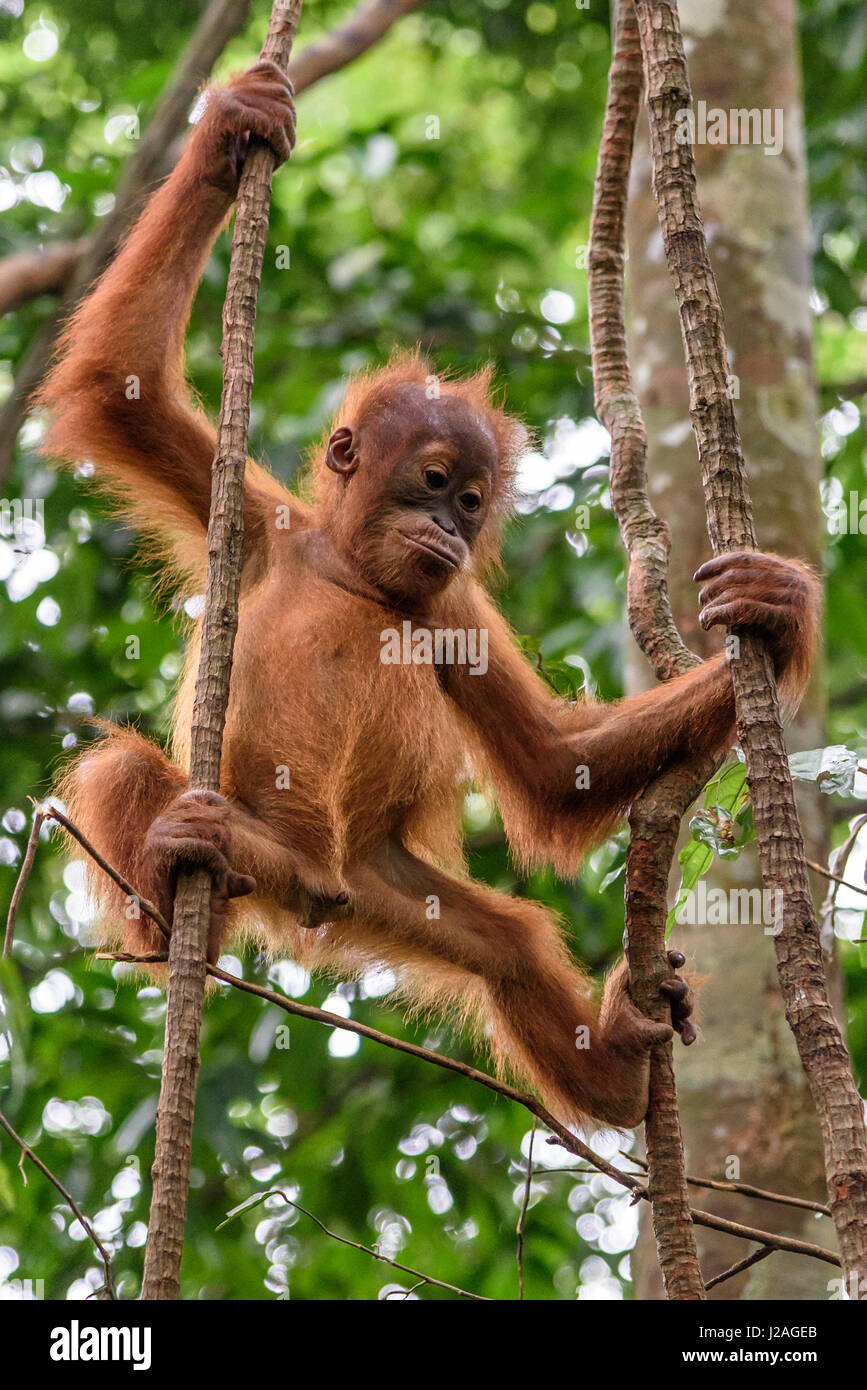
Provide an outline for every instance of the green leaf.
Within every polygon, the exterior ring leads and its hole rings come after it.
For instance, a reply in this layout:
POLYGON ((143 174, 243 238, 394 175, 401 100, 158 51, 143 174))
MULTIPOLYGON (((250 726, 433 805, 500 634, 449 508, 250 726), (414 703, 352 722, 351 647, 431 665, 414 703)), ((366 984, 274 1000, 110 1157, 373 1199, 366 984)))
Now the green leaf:
POLYGON ((852 794, 859 763, 859 755, 844 745, 831 745, 824 748, 808 750, 789 756, 789 768, 794 779, 816 783, 825 794, 852 794))
POLYGON ((256 1193, 228 1211, 223 1221, 217 1225, 216 1230, 221 1230, 244 1211, 255 1208, 263 1203, 268 1197, 279 1194, 279 1189, 270 1189, 263 1192, 256 1193))
POLYGON ((681 879, 676 900, 666 919, 666 938, 675 924, 676 916, 701 877, 709 871, 715 855, 723 859, 736 859, 744 847, 755 839, 751 806, 746 778, 746 765, 741 757, 726 764, 707 784, 703 792, 704 808, 696 813, 689 822, 693 839, 680 851, 681 879), (742 833, 736 838, 736 826, 742 833))
POLYGON ((705 809, 717 809, 727 813, 730 819, 736 819, 741 810, 749 802, 749 793, 746 780, 746 766, 743 761, 738 760, 726 763, 719 773, 705 786, 705 809))
POLYGON ((612 869, 605 875, 601 882, 598 890, 600 894, 602 893, 625 872, 625 859, 622 862, 612 869))
POLYGON ((724 809, 699 813, 690 820, 690 828, 693 838, 706 845, 721 858, 726 859, 738 858, 742 845, 734 839, 736 823, 724 809))
POLYGON ((681 882, 675 904, 666 918, 666 940, 675 924, 676 915, 685 902, 689 892, 693 890, 701 877, 705 874, 712 864, 714 855, 711 849, 702 841, 691 840, 680 852, 678 859, 681 866, 681 882))

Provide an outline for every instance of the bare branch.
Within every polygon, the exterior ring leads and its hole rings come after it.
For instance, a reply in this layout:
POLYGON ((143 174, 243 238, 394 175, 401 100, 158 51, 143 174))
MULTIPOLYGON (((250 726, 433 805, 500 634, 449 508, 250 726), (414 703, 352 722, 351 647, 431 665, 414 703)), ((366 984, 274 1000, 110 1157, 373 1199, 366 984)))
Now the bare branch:
POLYGON ((308 46, 291 62, 288 72, 298 94, 328 76, 348 65, 375 45, 401 17, 420 7, 424 0, 365 0, 349 17, 346 23, 308 46))
POLYGON ((641 54, 634 12, 628 0, 618 4, 607 98, 594 191, 587 264, 591 350, 596 414, 611 436, 611 499, 629 561, 627 610, 631 631, 662 682, 699 664, 700 659, 685 646, 675 624, 668 595, 667 577, 670 536, 667 523, 656 515, 648 497, 646 465, 647 435, 628 360, 624 304, 625 222, 633 144, 642 86, 641 54))
POLYGON ((67 1189, 38 1156, 15 1131, 4 1115, 0 1111, 0 1125, 20 1148, 23 1157, 29 1158, 58 1191, 72 1211, 96 1249, 103 1266, 105 1281, 104 1290, 110 1300, 117 1300, 112 1271, 112 1257, 97 1235, 88 1218, 84 1215, 67 1189))
POLYGON ((777 1250, 809 1256, 839 1267, 841 1263, 840 1257, 836 1252, 818 1245, 775 1233, 763 1231, 696 1209, 691 1209, 691 1218, 694 1224, 702 1226, 745 1239, 753 1240, 777 1250))
POLYGON ((516 1226, 516 1233, 517 1241, 516 1252, 519 1286, 519 1300, 524 1301, 524 1274, 523 1261, 524 1239, 524 1225, 530 1198, 533 1173, 533 1149, 536 1133, 536 1124, 535 1120, 531 1132, 527 1164, 527 1168, 522 1203, 516 1226))
POLYGON ((165 939, 169 940, 171 932, 167 922, 156 906, 148 899, 139 895, 127 879, 113 866, 108 862, 80 830, 55 805, 46 805, 43 809, 43 815, 45 819, 56 821, 78 842, 93 859, 127 896, 135 901, 140 909, 158 928, 165 939))
MULTIPOLYGON (((822 924, 833 937, 837 893, 839 884, 860 892, 867 892, 867 889, 860 889, 855 885, 845 883, 843 879, 827 870, 822 870, 829 880, 829 888, 821 907, 822 924)), ((845 873, 852 853, 862 830, 867 822, 867 815, 860 815, 855 820, 846 839, 837 852, 834 860, 835 868, 840 870, 840 875, 845 873)))
POLYGON ((57 295, 64 290, 72 274, 90 247, 90 239, 84 238, 76 241, 57 243, 35 250, 17 252, 0 261, 0 318, 26 301, 46 294, 57 295))
MULTIPOLYGON (((844 887, 851 891, 862 894, 867 896, 867 887, 851 883, 814 860, 807 858, 806 862, 809 868, 834 884, 844 887)), ((833 907, 836 896, 833 892, 830 896, 831 907, 833 907)))
POLYGON ((45 816, 37 808, 34 812, 34 818, 21 868, 14 889, 8 912, 4 939, 3 956, 8 958, 13 948, 15 925, 19 904, 33 865, 41 829, 45 816))
POLYGON ((774 1253, 772 1247, 762 1246, 755 1252, 734 1264, 725 1271, 707 1281, 706 1288, 708 1290, 743 1272, 774 1253))
POLYGON ((384 1255, 378 1250, 340 1235, 332 1230, 316 1216, 298 1203, 292 1200, 280 1188, 274 1188, 256 1195, 255 1199, 244 1202, 228 1214, 227 1218, 216 1227, 218 1231, 227 1226, 234 1217, 242 1212, 262 1203, 269 1197, 278 1196, 288 1205, 309 1218, 330 1238, 339 1243, 367 1254, 376 1260, 388 1265, 419 1280, 419 1284, 436 1286, 465 1298, 477 1301, 494 1301, 486 1296, 473 1293, 462 1288, 418 1271, 384 1255))
MULTIPOLYGON (((763 1200, 817 1213, 829 1217, 832 1213, 827 1205, 808 1199, 785 1195, 734 1180, 715 1180, 687 1175, 686 1180, 688 1184, 711 1190, 735 1193, 759 1200, 763 1200)), ((647 1169, 646 1161, 636 1154, 624 1155, 641 1167, 647 1169)))
POLYGON ((550 1140, 591 1164, 594 1168, 641 1195, 645 1186, 636 1178, 624 1173, 597 1154, 553 1116, 537 1098, 465 1063, 385 1033, 351 1019, 345 1019, 310 1005, 304 1005, 268 988, 232 975, 216 966, 208 966, 208 973, 214 978, 241 990, 263 998, 289 1013, 344 1029, 467 1078, 523 1106, 551 1131, 554 1138, 550 1140))

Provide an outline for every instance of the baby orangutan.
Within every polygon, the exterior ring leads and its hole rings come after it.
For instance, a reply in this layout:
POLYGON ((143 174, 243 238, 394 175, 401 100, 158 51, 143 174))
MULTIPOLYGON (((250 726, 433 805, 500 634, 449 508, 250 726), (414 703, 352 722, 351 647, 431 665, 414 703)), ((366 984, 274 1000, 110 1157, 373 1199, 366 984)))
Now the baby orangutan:
MULTIPOLYGON (((242 595, 223 754, 222 795, 188 790, 189 730, 199 643, 194 636, 175 711, 172 758, 131 729, 112 729, 71 764, 60 789, 73 820, 115 866, 170 919, 177 866, 206 864, 214 873, 211 961, 227 929, 248 931, 311 965, 353 972, 386 961, 413 1003, 455 1012, 482 1032, 497 1061, 530 1081, 562 1119, 635 1126, 646 1112, 649 1047, 673 1031, 640 1015, 630 1000, 623 965, 609 979, 599 1011, 548 910, 469 880, 463 866, 460 819, 468 766, 496 794, 511 847, 522 864, 551 863, 562 875, 574 875, 586 850, 612 832, 646 782, 678 759, 726 749, 733 735, 733 697, 726 656, 720 655, 675 680, 614 705, 556 700, 519 651, 482 581, 495 556, 525 430, 491 400, 487 372, 469 379, 434 378, 420 358, 404 355, 382 370, 352 379, 326 440, 314 453, 309 501, 293 495, 251 460, 247 470, 242 595), (385 662, 383 638, 410 625, 415 660, 385 662), (469 634, 486 650, 486 669, 460 658, 469 634)), ((185 576, 188 593, 202 589, 215 431, 188 400, 182 363, 185 323, 210 247, 231 208, 251 133, 285 159, 295 135, 291 86, 275 67, 261 62, 211 97, 175 171, 152 198, 120 253, 73 319, 41 398, 53 417, 47 449, 71 464, 86 456, 133 526, 157 539, 170 574, 185 576)), ((771 643, 784 694, 795 702, 806 684, 817 626, 817 586, 805 567, 772 555, 740 553, 718 556, 700 568, 702 623, 759 632, 771 643)), ((126 921, 124 897, 101 877, 93 880, 106 924, 136 953, 160 947, 146 920, 126 921)), ((674 974, 664 985, 675 1029, 693 1037, 686 983, 674 974)))

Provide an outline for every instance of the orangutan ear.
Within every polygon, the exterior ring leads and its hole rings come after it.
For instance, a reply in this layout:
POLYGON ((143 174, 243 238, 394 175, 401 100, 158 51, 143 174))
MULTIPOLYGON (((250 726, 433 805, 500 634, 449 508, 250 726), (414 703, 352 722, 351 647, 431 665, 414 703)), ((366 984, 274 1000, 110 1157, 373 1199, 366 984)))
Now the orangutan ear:
POLYGON ((357 470, 358 462, 353 431, 348 427, 340 427, 331 436, 329 440, 325 460, 327 467, 336 473, 348 478, 357 470))

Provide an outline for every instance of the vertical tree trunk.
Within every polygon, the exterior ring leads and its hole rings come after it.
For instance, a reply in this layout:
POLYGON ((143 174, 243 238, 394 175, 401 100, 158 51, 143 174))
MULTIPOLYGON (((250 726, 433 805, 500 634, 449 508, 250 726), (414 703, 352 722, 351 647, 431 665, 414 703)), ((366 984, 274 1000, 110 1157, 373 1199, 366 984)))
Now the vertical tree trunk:
MULTIPOLYGON (((201 646, 191 730, 190 788, 219 791, 223 737, 238 616, 244 537, 244 484, 254 366, 254 328, 268 227, 274 155, 263 142, 251 139, 238 192, 231 258, 223 316, 223 388, 214 462, 207 542, 208 560, 201 646)), ((174 1301, 179 1295, 200 1044, 212 883, 208 869, 182 869, 178 875, 170 946, 164 1057, 157 1115, 153 1184, 141 1299, 174 1301)), ((261 57, 286 71, 300 15, 302 0, 275 0, 261 57)))
MULTIPOLYGON (((770 156, 757 144, 695 144, 699 185, 711 254, 724 305, 741 428, 761 547, 818 561, 821 544, 816 396, 811 353, 810 250, 794 0, 775 0, 765 7, 743 0, 687 0, 679 6, 695 102, 722 109, 782 110, 782 151, 770 156)), ((735 1175, 757 1186, 826 1200, 820 1140, 808 1088, 784 1015, 777 985, 773 944, 760 925, 679 927, 673 940, 708 978, 701 995, 701 1043, 675 1057, 689 1172, 720 1179, 735 1175)), ((650 487, 654 507, 670 524, 673 540, 670 585, 674 614, 686 643, 707 653, 709 641, 698 625, 693 571, 709 552, 694 437, 690 426, 681 334, 651 190, 646 118, 642 119, 635 154, 628 234, 631 358, 648 429, 650 487)), ((808 1299, 827 1296, 828 1271, 780 1253, 711 1292, 711 1297, 808 1299)), ((806 1239, 818 1239, 815 1216, 738 1197, 701 1192, 701 1204, 717 1213, 806 1239)), ((746 1252, 729 1236, 698 1230, 699 1255, 705 1279, 721 1272, 746 1252)), ((817 679, 789 736, 792 747, 816 747, 823 742, 823 704, 817 679)), ((636 1293, 642 1299, 662 1296, 652 1243, 644 1232, 635 1255, 636 1293)), ((810 855, 823 860, 827 833, 825 808, 815 795, 800 802, 810 855)), ((715 866, 713 886, 761 886, 756 854, 749 850, 725 875, 715 866)), ((649 684, 646 662, 630 644, 626 683, 631 691, 649 684)), ((822 1242, 833 1243, 832 1225, 822 1222, 822 1242)))

